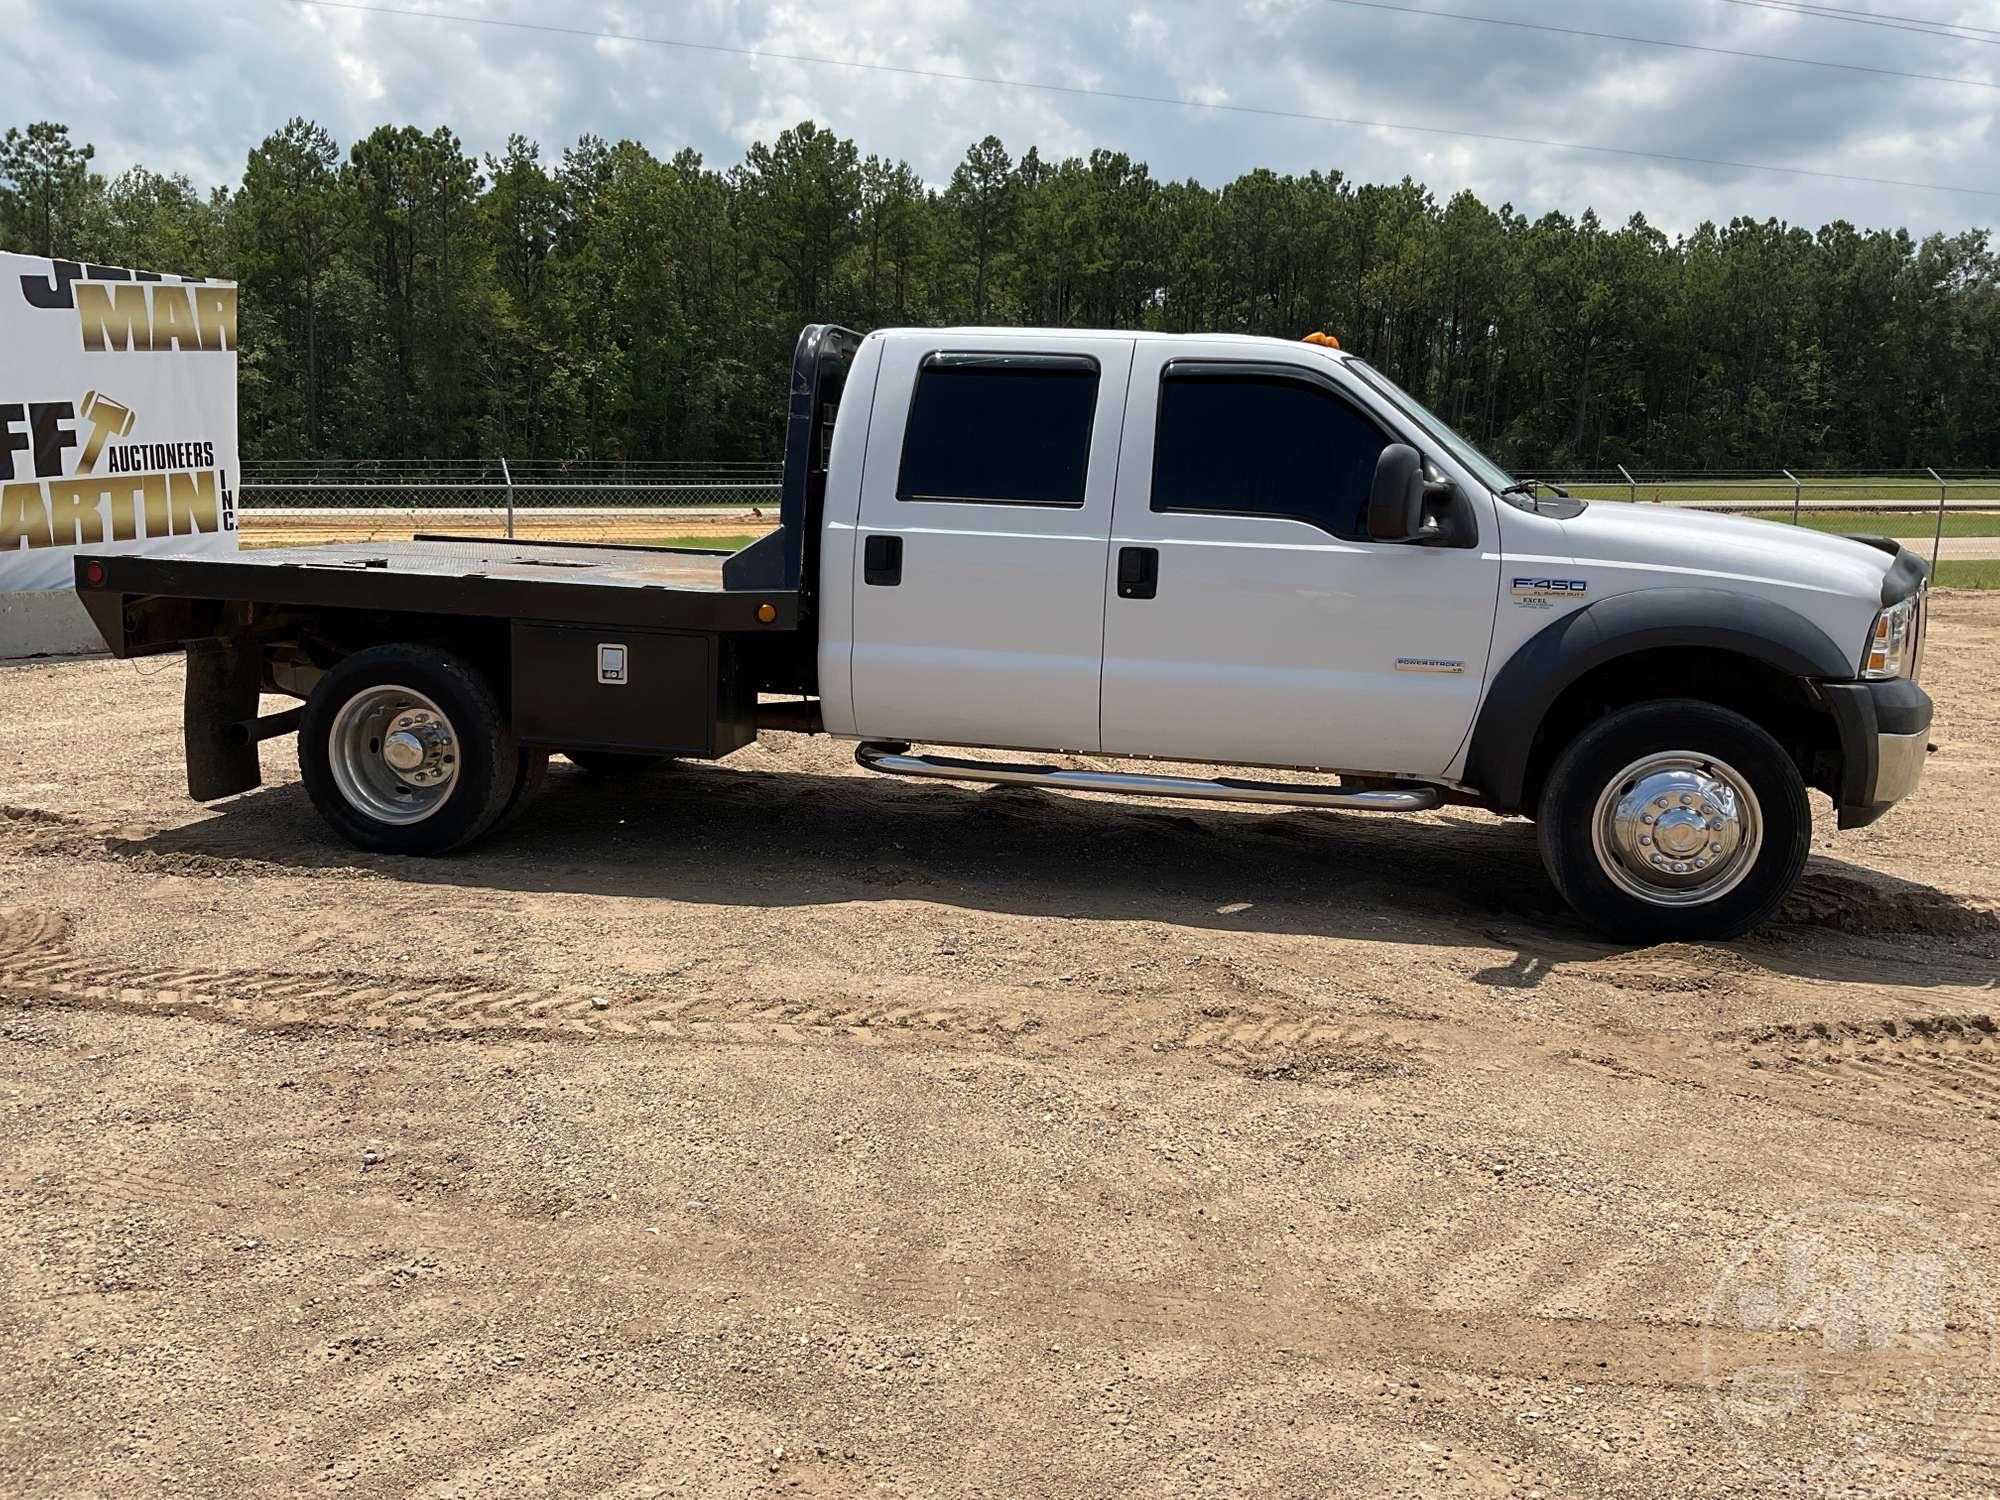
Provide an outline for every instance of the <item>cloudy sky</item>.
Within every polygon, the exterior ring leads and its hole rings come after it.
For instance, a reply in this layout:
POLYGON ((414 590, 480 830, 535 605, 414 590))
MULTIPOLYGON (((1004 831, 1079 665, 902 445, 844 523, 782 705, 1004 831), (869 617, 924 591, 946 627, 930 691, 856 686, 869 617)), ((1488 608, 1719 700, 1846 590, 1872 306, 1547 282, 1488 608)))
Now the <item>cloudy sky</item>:
POLYGON ((247 149, 293 113, 318 119, 345 145, 381 121, 450 125, 474 151, 495 150, 512 131, 538 138, 551 155, 583 132, 638 139, 662 154, 690 144, 716 165, 735 162, 745 145, 809 116, 942 182, 968 143, 994 132, 1017 155, 1031 143, 1056 156, 1107 146, 1149 162, 1157 175, 1218 182, 1254 167, 1337 169, 1366 181, 1415 176, 1443 196, 1461 188, 1532 211, 1594 208, 1609 220, 1640 210, 1669 231, 1737 214, 1948 230, 2000 222, 2000 0, 1821 0, 1821 8, 1893 18, 1893 28, 1798 14, 1793 0, 1146 0, 373 0, 365 9, 257 0, 0 0, 0 124, 63 119, 115 170, 137 161, 209 184, 236 181, 247 149), (477 24, 471 16, 697 44, 1379 122, 1357 125, 995 86, 714 50, 477 24), (1985 190, 1986 196, 1616 156, 1384 127, 1391 124, 1516 136, 1985 190), (1939 82, 1482 24, 1475 16, 1968 80, 1939 82), (1983 38, 1959 40, 1909 29, 1914 19, 1987 29, 1983 38))

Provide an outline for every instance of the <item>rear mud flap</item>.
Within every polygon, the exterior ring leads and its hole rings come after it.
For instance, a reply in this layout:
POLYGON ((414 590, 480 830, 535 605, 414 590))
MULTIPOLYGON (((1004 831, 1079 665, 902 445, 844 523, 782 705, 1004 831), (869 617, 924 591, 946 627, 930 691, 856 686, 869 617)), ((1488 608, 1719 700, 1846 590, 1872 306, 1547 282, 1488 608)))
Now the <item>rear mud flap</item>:
POLYGON ((258 715, 261 659, 255 642, 241 636, 192 640, 187 645, 184 711, 184 736, 189 795, 195 801, 209 801, 252 790, 261 784, 258 747, 231 734, 232 726, 258 715))

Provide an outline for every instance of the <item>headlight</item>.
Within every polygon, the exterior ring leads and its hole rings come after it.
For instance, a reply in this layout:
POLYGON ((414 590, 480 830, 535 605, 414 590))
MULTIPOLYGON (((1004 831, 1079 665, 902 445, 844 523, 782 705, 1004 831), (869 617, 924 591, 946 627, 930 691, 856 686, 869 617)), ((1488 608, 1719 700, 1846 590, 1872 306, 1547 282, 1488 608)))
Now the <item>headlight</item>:
POLYGON ((1918 640, 1921 594, 1916 594, 1882 610, 1875 619, 1862 665, 1861 677, 1873 679, 1890 679, 1903 677, 1914 664, 1915 648, 1918 640))

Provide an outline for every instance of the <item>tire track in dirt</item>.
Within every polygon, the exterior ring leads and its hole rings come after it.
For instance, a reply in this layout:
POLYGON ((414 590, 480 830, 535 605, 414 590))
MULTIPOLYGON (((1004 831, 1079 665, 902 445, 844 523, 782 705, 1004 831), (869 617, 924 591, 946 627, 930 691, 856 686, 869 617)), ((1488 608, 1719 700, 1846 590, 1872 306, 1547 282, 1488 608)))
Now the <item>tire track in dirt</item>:
POLYGON ((1750 1065, 1812 1089, 1867 1090, 1893 1099, 1903 1108, 1934 1115, 1967 1114, 1984 1120, 2000 1121, 2000 1019, 1988 1012, 1836 1020, 1765 1027, 1742 1036, 1750 1065))
POLYGON ((1137 1003, 1032 1008, 1036 997, 1003 991, 1026 1002, 989 1005, 963 999, 925 1003, 879 1000, 732 998, 699 993, 628 996, 601 1000, 588 992, 487 986, 463 980, 389 988, 351 977, 214 969, 139 969, 94 963, 62 952, 29 949, 0 953, 0 1001, 139 1015, 187 1016, 259 1029, 331 1029, 414 1038, 520 1038, 770 1045, 827 1040, 874 1046, 906 1042, 977 1047, 1005 1046, 1045 1031, 1110 1052, 1157 1058, 1162 1053, 1193 1055, 1261 1081, 1316 1081, 1338 1085, 1409 1076, 1428 1068, 1437 1055, 1472 1043, 1452 1026, 1244 1004, 1207 1005, 1188 1024, 1174 1025, 1171 1003, 1149 1014, 1137 1003))
MULTIPOLYGON (((1582 1066, 1618 1078, 1718 1089, 1788 1109, 1870 1127, 1932 1133, 1942 1126, 2000 1122, 2000 1019, 1985 1011, 1922 1010, 1695 1035, 1542 1023, 1529 1030, 1497 1020, 1327 1012, 1280 997, 1275 1003, 1244 996, 1183 1012, 1173 990, 1079 1006, 1060 991, 1044 997, 1017 989, 929 1002, 862 997, 778 998, 687 992, 599 998, 586 991, 486 985, 471 977, 397 988, 369 982, 372 976, 105 965, 65 952, 67 927, 60 913, 0 906, 0 1001, 143 1015, 184 1015, 260 1029, 332 1029, 415 1038, 527 1038, 777 1046, 814 1042, 1006 1047, 1041 1033, 1118 1056, 1194 1056, 1258 1082, 1351 1086, 1408 1079, 1444 1065, 1464 1068, 1582 1066)), ((1733 950, 1669 944, 1578 966, 1583 978, 1643 992, 1742 991, 1766 971, 1733 950)))
MULTIPOLYGON (((1374 1018, 1273 1011, 1243 1006, 1218 1015, 1217 1007, 1204 1007, 1196 1021, 1148 1043, 1134 1035, 1132 1045, 1148 1047, 1150 1055, 1175 1054, 1197 1058, 1260 1084, 1302 1084, 1346 1088, 1410 1079, 1432 1072, 1456 1046, 1457 1040, 1431 1027, 1384 1022, 1374 1018)), ((1157 1033, 1158 1025, 1140 1029, 1157 1033)))
POLYGON ((584 991, 484 985, 470 978, 406 987, 381 986, 356 976, 203 968, 128 967, 94 962, 62 951, 67 929, 59 916, 18 907, 0 907, 0 999, 132 1014, 189 1015, 259 1028, 334 1028, 417 1036, 490 1035, 786 1043, 819 1036, 841 1036, 865 1042, 909 1034, 1004 1039, 1026 1034, 1043 1022, 1020 1006, 982 1006, 951 1001, 907 1003, 869 999, 815 1001, 681 994, 606 999, 584 991))
POLYGON ((523 1036, 780 1044, 833 1035, 871 1043, 906 1034, 1007 1038, 1033 1031, 1040 1021, 1017 1008, 989 1009, 956 1004, 822 1003, 723 999, 700 996, 647 996, 602 1003, 588 993, 451 983, 392 988, 314 977, 227 970, 132 970, 47 955, 31 958, 0 956, 0 998, 122 1013, 194 1016, 259 1028, 324 1028, 394 1033, 406 1037, 523 1036))
MULTIPOLYGON (((980 1324, 999 1306, 1048 1332, 1124 1329, 1157 1339, 1282 1350, 1320 1361, 1375 1365, 1413 1360, 1446 1368, 1544 1374, 1559 1365, 1565 1379, 1588 1383, 1702 1387, 1712 1371, 1724 1374, 1820 1343, 1817 1329, 1763 1331, 1698 1323, 1418 1305, 1380 1307, 1350 1302, 1311 1288, 1256 1289, 1104 1278, 1081 1266, 1020 1269, 901 1253, 850 1268, 830 1264, 823 1247, 772 1236, 761 1248, 768 1260, 756 1282, 745 1284, 739 1244, 697 1234, 674 1238, 669 1259, 647 1274, 659 1281, 660 1311, 628 1318, 615 1332, 626 1341, 682 1336, 689 1324, 686 1307, 726 1308, 734 1321, 779 1323, 803 1306, 840 1315, 859 1307, 921 1315, 932 1324, 957 1318, 980 1324)), ((1866 1382, 1931 1358, 1925 1350, 1884 1349, 1833 1375, 1866 1382)), ((605 1251, 602 1234, 556 1238, 563 1259, 588 1262, 605 1251)), ((511 1268, 497 1263, 454 1289, 463 1298, 510 1284, 511 1268)), ((1958 1354, 1981 1343, 1986 1331, 1968 1327, 1941 1334, 1941 1351, 1958 1354)))
POLYGON ((0 908, 0 960, 57 949, 68 941, 68 921, 61 913, 38 908, 7 906, 0 908))

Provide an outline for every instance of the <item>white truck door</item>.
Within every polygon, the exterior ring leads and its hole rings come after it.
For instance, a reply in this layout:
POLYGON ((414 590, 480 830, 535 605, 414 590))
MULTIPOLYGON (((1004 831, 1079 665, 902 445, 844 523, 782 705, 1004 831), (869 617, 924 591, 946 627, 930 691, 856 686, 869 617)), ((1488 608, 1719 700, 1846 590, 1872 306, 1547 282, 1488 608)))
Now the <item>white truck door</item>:
POLYGON ((1108 568, 1102 705, 1103 751, 1203 761, 1442 775, 1467 735, 1478 702, 1496 608, 1499 565, 1494 509, 1482 490, 1473 497, 1482 545, 1462 549, 1368 542, 1365 509, 1376 461, 1387 442, 1408 441, 1432 458, 1425 442, 1391 427, 1388 417, 1320 355, 1294 360, 1241 343, 1147 341, 1138 345, 1132 375, 1108 568))
POLYGON ((1094 752, 1099 746, 1099 677, 1103 647, 1103 578, 1133 340, 981 331, 891 337, 883 353, 862 480, 852 586, 851 689, 855 730, 860 737, 1094 752))

